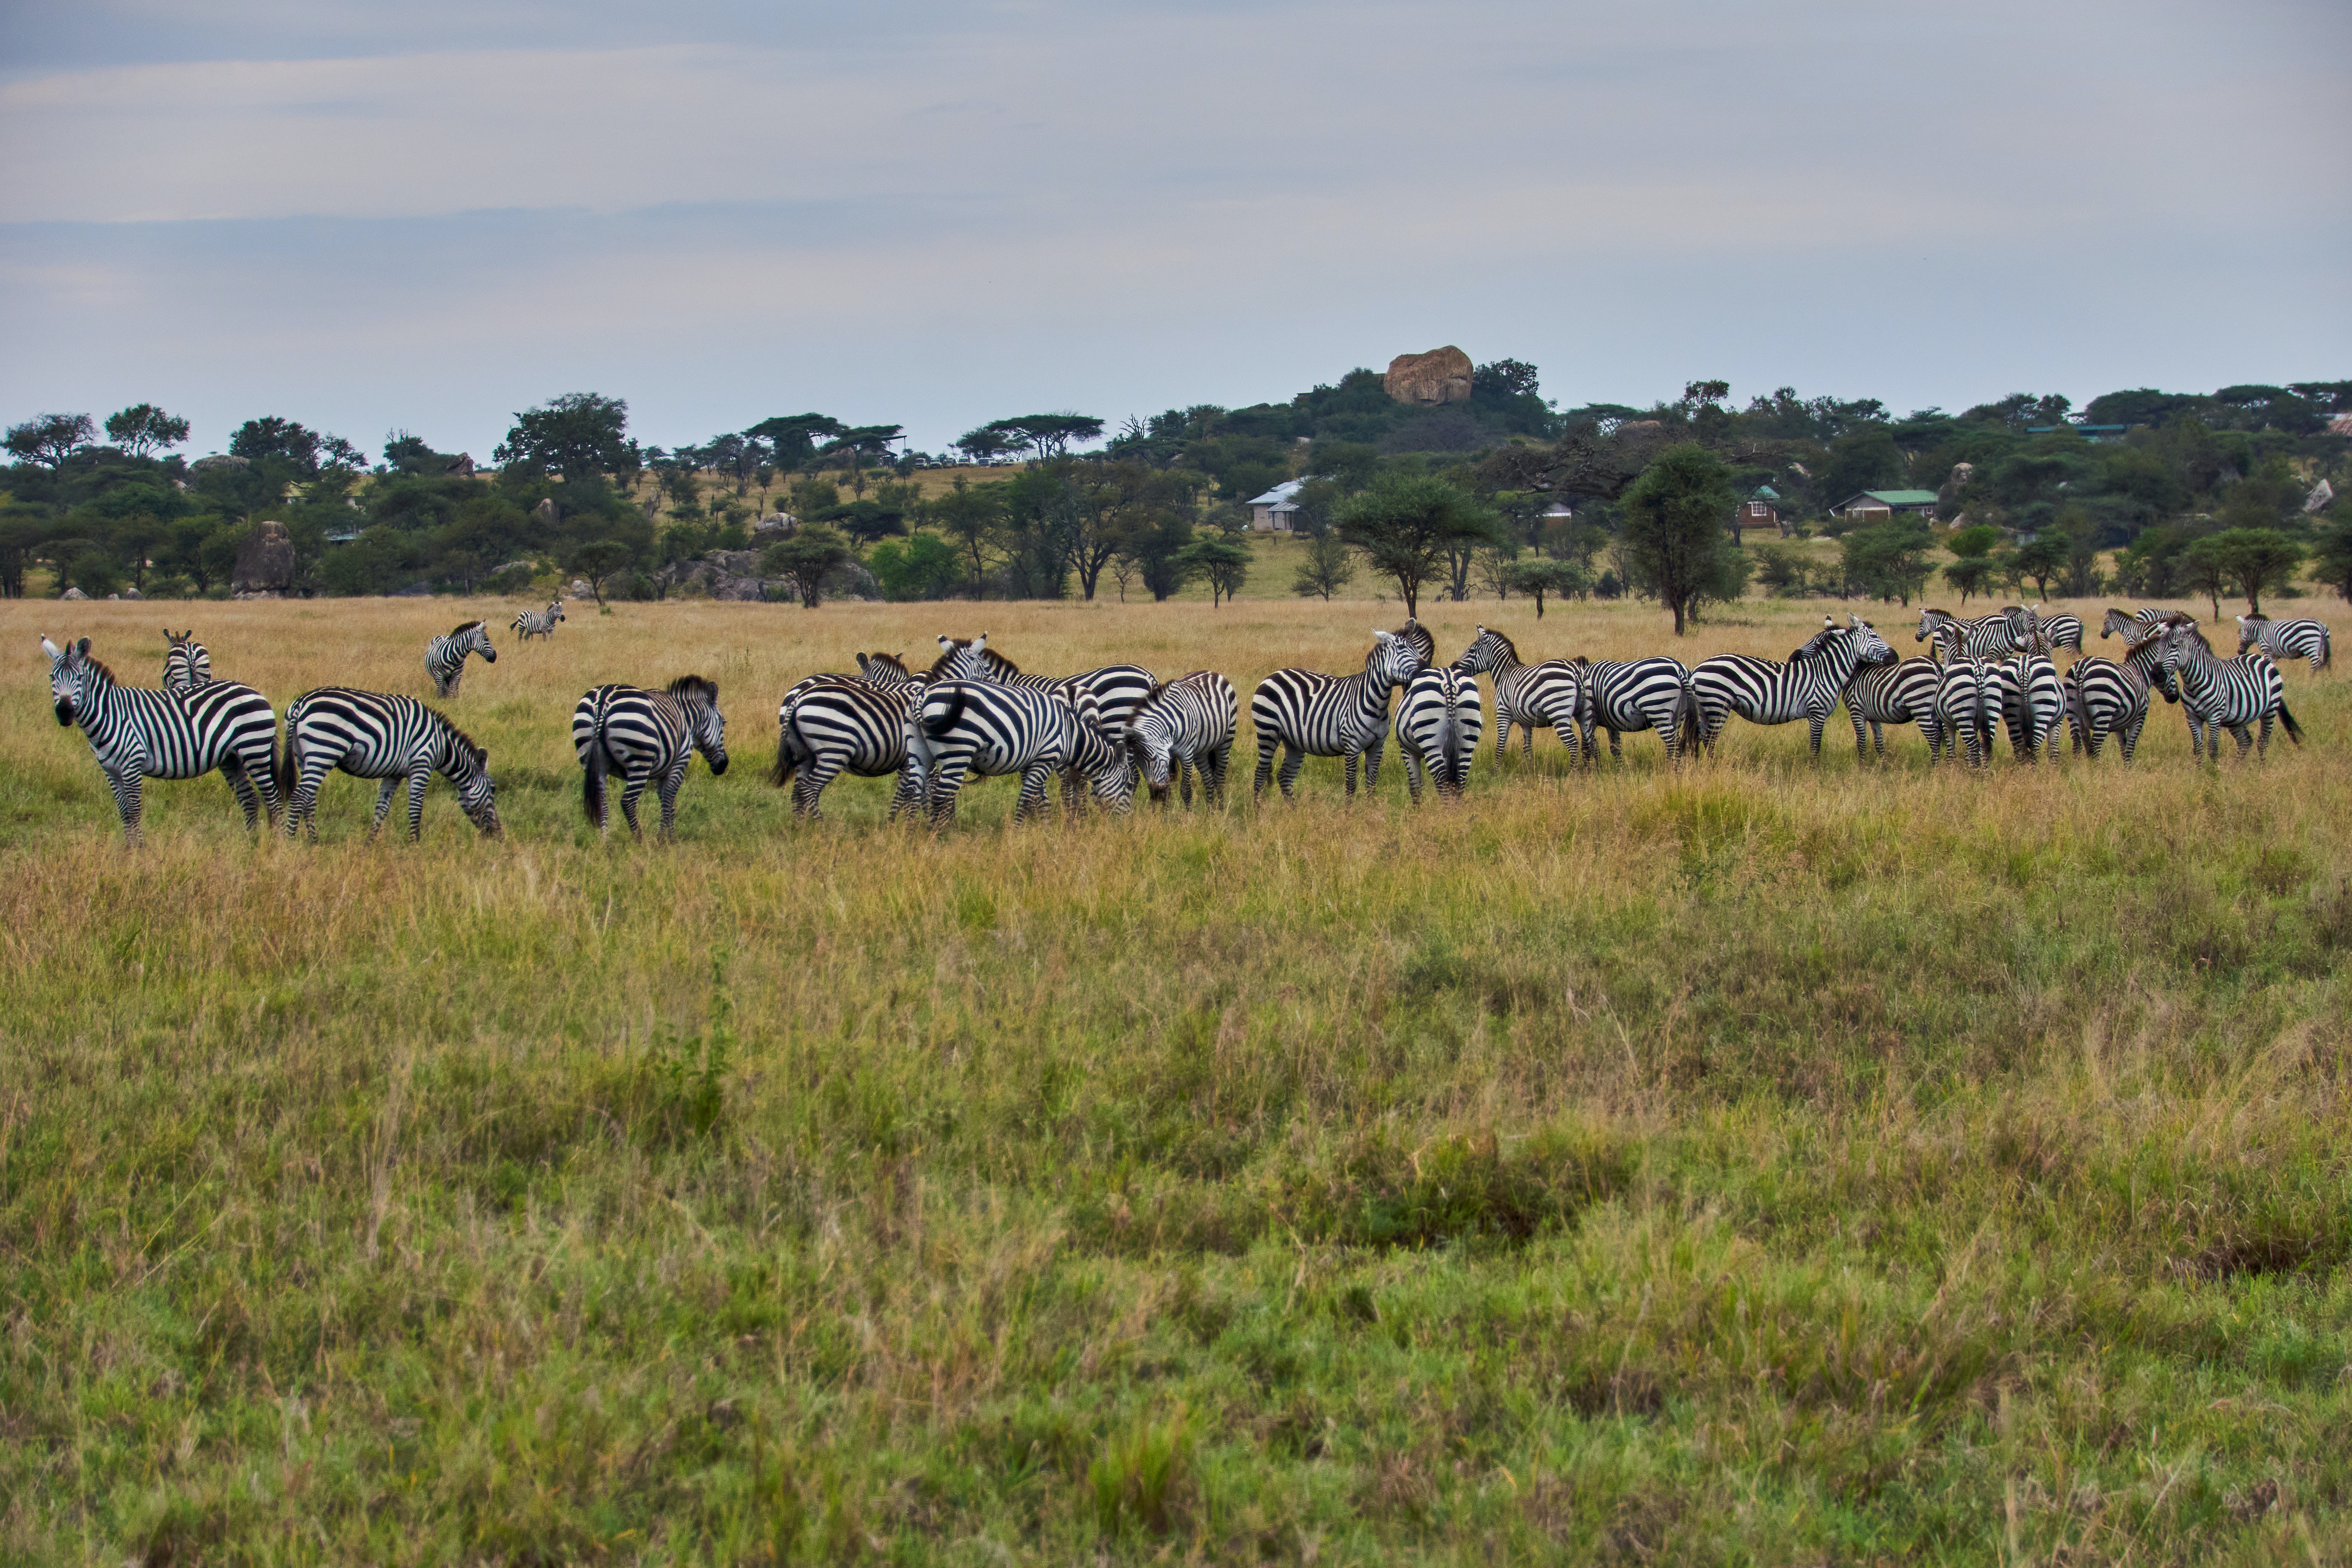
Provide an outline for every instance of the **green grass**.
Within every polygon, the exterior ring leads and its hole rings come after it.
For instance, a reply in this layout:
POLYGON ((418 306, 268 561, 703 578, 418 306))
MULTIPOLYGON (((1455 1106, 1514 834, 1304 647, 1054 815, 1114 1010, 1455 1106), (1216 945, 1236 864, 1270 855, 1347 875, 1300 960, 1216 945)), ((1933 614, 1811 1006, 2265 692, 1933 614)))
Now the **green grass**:
MULTIPOLYGON (((975 785, 961 826, 940 837, 883 829, 881 780, 837 784, 831 823, 796 826, 757 774, 774 696, 794 674, 980 621, 1035 668, 1146 647, 1162 672, 1360 658, 1366 605, 1201 608, 633 606, 471 671, 457 713, 492 750, 509 837, 480 843, 436 782, 418 848, 359 843, 373 785, 331 784, 319 847, 245 842, 217 781, 153 787, 147 849, 126 854, 87 747, 54 724, 31 657, 0 683, 0 1559, 117 1563, 1028 1561, 2335 1562, 2352 1554, 2352 1180, 2347 1171, 2352 698, 2340 673, 2286 672, 2310 747, 2199 773, 2172 710, 2152 718, 2140 764, 1929 772, 1912 735, 1887 768, 1803 760, 1801 731, 1736 730, 1722 759, 1670 772, 1643 735, 1614 773, 1482 757, 1464 809, 1409 808, 1391 770, 1375 803, 1343 808, 1327 763, 1298 809, 1008 827, 1006 784, 975 785), (581 824, 562 720, 583 687, 697 666, 719 675, 737 761, 688 783, 675 848, 596 841, 581 824)), ((328 620, 293 605, 206 606, 215 665, 276 697, 371 669, 399 689, 449 608, 387 603, 328 620)), ((1509 612, 1528 652, 1651 650, 1669 644, 1654 612, 1509 612)), ((84 633, 142 679, 163 645, 121 606, 5 605, 0 632, 84 633)), ((1756 604, 1694 642, 1785 652, 1817 610, 1756 604)), ((1433 609, 1449 654, 1495 605, 1433 609)))

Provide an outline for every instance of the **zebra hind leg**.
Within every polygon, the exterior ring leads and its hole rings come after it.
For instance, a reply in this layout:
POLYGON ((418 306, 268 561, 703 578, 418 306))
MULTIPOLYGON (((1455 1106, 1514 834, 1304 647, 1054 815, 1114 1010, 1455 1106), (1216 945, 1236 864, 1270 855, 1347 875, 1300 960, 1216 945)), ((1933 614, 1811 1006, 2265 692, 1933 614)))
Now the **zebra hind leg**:
POLYGON ((638 801, 651 781, 650 766, 646 763, 633 761, 625 771, 625 784, 622 795, 621 812, 633 837, 641 841, 643 836, 638 816, 638 801))
POLYGON ((659 840, 664 843, 674 842, 677 801, 693 753, 689 751, 681 755, 676 764, 660 777, 656 784, 656 792, 660 808, 659 840))
MULTIPOLYGON (((1259 801, 1274 774, 1274 757, 1277 743, 1271 731, 1261 733, 1258 742, 1258 758, 1253 785, 1253 803, 1259 801)), ((1282 792, 1286 798, 1289 793, 1286 776, 1282 792)))
POLYGON ((1286 802, 1295 803, 1297 799, 1295 786, 1306 759, 1306 753, 1303 749, 1286 743, 1279 778, 1280 794, 1286 802))

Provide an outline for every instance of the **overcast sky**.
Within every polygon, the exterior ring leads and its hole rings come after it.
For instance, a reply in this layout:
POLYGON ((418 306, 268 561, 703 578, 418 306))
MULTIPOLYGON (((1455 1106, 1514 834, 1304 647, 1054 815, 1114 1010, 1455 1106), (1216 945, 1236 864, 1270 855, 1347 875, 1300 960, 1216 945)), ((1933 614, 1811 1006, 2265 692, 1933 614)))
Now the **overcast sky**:
POLYGON ((1118 420, 1178 405, 1267 401, 1440 343, 1538 363, 1548 397, 1648 403, 1696 378, 1955 409, 2005 394, 2352 377, 2352 5, 2167 0, 1365 3, 690 4, 92 0, 66 5, 0 5, 0 418, 155 402, 195 419, 192 453, 221 448, 242 418, 277 413, 378 448, 392 426, 486 458, 518 409, 573 389, 625 396, 640 438, 670 446, 812 407, 858 423, 903 423, 927 450, 992 417, 1066 407, 1118 420))

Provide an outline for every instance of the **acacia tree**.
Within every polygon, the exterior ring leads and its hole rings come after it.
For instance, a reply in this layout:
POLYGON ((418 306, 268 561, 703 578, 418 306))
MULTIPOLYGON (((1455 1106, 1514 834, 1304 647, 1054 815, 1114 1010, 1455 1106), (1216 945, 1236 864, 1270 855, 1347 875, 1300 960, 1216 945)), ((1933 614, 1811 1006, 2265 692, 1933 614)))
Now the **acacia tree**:
POLYGON ((582 484, 594 476, 633 470, 638 458, 626 436, 626 401, 587 393, 565 394, 515 416, 515 424, 492 455, 497 463, 519 465, 529 471, 582 484))
POLYGON ((1738 502, 1728 469, 1709 449, 1696 443, 1680 443, 1664 449, 1626 492, 1622 539, 1629 566, 1638 584, 1653 593, 1673 611, 1675 636, 1685 636, 1689 616, 1703 602, 1733 600, 1744 590, 1748 570, 1746 560, 1725 535, 1723 522, 1738 502))
POLYGON ((958 443, 959 447, 984 461, 983 453, 1026 449, 1034 450, 1039 461, 1049 461, 1061 455, 1073 441, 1092 441, 1099 437, 1104 426, 1103 419, 1066 411, 1017 416, 993 421, 966 435, 958 443))
POLYGON ((1590 587, 1590 578, 1581 567, 1572 563, 1540 558, 1510 562, 1504 574, 1507 585, 1534 599, 1538 620, 1544 617, 1547 595, 1564 597, 1590 587))
POLYGON ((572 552, 571 568, 589 584, 593 596, 601 608, 604 605, 602 590, 605 581, 635 562, 635 552, 626 544, 615 540, 604 539, 584 543, 572 552))
POLYGON ((761 554, 762 572, 786 580, 804 608, 813 609, 821 606, 823 582, 828 574, 852 558, 853 552, 837 532, 824 525, 807 525, 796 531, 792 537, 771 546, 761 554))
POLYGON ((1246 545, 1218 534, 1199 539, 1179 552, 1176 559, 1191 571, 1206 579, 1212 589, 1213 608, 1223 600, 1232 598, 1244 583, 1251 562, 1251 552, 1246 545))
POLYGON ((185 442, 189 435, 190 420, 170 415, 152 405, 142 403, 111 415, 104 424, 109 439, 136 458, 185 442))
POLYGON ((986 573, 992 556, 996 553, 1003 510, 999 488, 993 484, 974 489, 961 476, 954 478, 950 492, 930 504, 932 520, 954 548, 961 562, 969 565, 973 598, 983 600, 986 573))
MULTIPOLYGON (((2299 542, 2277 530, 2241 529, 2228 531, 2194 542, 2186 552, 2191 557, 2210 557, 2221 583, 2247 597, 2250 616, 2261 616, 2260 594, 2266 588, 2279 589, 2287 586, 2305 554, 2299 542)), ((2219 619, 2218 598, 2215 605, 2215 619, 2219 619)))
POLYGON ((1448 482, 1427 475, 1400 475, 1384 478, 1370 489, 1341 503, 1335 512, 1339 538, 1360 551, 1375 572, 1394 580, 1410 616, 1417 616, 1419 593, 1424 584, 1440 576, 1456 546, 1491 542, 1497 534, 1496 514, 1448 482))
POLYGON ((1306 555, 1293 582, 1293 592, 1301 596, 1318 596, 1328 602, 1335 591, 1345 586, 1353 577, 1356 570, 1349 549, 1339 538, 1327 531, 1311 537, 1306 555))
POLYGON ((5 449, 19 460, 37 463, 58 470, 73 452, 93 441, 96 430, 88 414, 45 414, 8 428, 5 439, 5 449))
POLYGON ((803 468, 816 454, 818 440, 830 441, 846 435, 848 426, 831 417, 813 412, 799 415, 770 417, 741 433, 746 437, 767 443, 776 468, 787 473, 803 468))

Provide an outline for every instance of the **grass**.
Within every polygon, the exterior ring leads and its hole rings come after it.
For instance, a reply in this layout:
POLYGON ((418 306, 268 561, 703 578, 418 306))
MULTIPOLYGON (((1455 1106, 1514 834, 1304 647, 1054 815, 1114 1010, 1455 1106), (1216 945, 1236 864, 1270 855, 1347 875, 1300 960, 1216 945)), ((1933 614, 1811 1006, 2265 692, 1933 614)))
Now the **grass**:
MULTIPOLYGON (((420 847, 361 843, 373 786, 331 780, 317 847, 246 841, 218 780, 152 786, 145 851, 125 853, 87 745, 53 723, 35 634, 87 636, 121 673, 152 682, 164 647, 152 605, 1 605, 0 749, 0 1559, 115 1563, 1026 1561, 2336 1562, 2352 1554, 2352 1183, 2346 1173, 2352 700, 2342 673, 2285 672, 2310 747, 2200 773, 2173 710, 2152 717, 2137 763, 1930 771, 1907 731, 1891 766, 1805 761, 1801 730, 1733 729, 1721 759, 1671 771, 1645 735, 1614 773, 1482 756, 1465 807, 1411 809, 1391 763, 1373 803, 1341 806, 1333 763, 1312 763, 1299 807, 1009 827, 1010 785, 976 785, 948 835, 886 830, 884 781, 842 781, 812 827, 760 780, 775 696, 798 674, 975 629, 1034 669, 1132 658, 1163 672, 1352 667, 1393 605, 623 605, 469 669, 451 712, 490 750, 509 837, 480 842, 436 781, 420 847), (564 728, 585 686, 693 670, 719 680, 737 765, 688 780, 674 849, 589 834, 564 728)), ((198 605, 216 669, 285 700, 330 680, 420 691, 422 643, 478 603, 198 605)), ((1424 606, 1449 655, 1486 619, 1537 654, 1668 649, 1664 617, 1635 605, 1532 613, 1517 604, 1424 606)), ((1787 652, 1819 610, 1748 602, 1675 650, 1787 652)))

